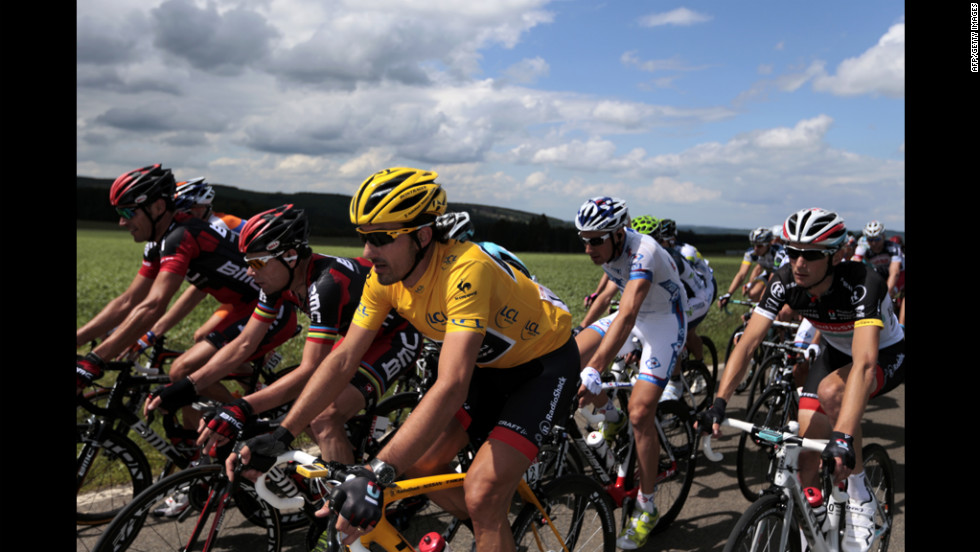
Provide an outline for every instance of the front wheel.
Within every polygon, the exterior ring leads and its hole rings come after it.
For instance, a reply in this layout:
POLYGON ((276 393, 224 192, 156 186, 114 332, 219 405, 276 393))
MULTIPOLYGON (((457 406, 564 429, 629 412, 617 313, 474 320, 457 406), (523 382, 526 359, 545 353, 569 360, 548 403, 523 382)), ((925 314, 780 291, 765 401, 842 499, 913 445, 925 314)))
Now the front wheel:
POLYGON ((787 509, 789 504, 784 496, 779 494, 766 494, 750 506, 738 521, 728 539, 723 552, 801 552, 801 537, 796 522, 791 520, 787 526, 787 509))
MULTIPOLYGON (((756 442, 749 433, 741 432, 736 453, 736 471, 739 488, 747 500, 754 501, 773 484, 776 467, 776 450, 771 446, 756 442)), ((746 419, 755 425, 781 429, 790 421, 798 419, 798 400, 793 389, 779 386, 766 390, 750 408, 746 419)))
POLYGON ((512 526, 517 552, 539 552, 559 550, 590 552, 595 551, 612 552, 616 550, 614 506, 610 497, 596 481, 586 476, 574 474, 561 477, 546 485, 537 495, 551 523, 550 527, 545 518, 533 504, 526 504, 519 513, 512 526), (560 534, 561 542, 552 527, 560 534))
POLYGON ((247 549, 268 552, 279 552, 282 542, 278 511, 259 498, 250 482, 241 476, 234 488, 222 518, 216 520, 216 508, 227 486, 223 464, 208 464, 185 469, 161 480, 144 491, 122 510, 102 535, 95 547, 95 552, 120 552, 126 550, 198 550, 208 538, 212 539, 210 550, 218 551, 247 549), (215 535, 210 534, 214 523, 218 525, 215 535))
POLYGON ((884 448, 878 444, 872 443, 865 445, 862 449, 862 453, 866 484, 878 501, 878 512, 875 517, 876 536, 877 544, 871 548, 878 552, 885 552, 888 548, 895 505, 894 498, 893 473, 891 460, 884 448))
POLYGON ((92 428, 87 423, 77 424, 76 523, 80 525, 95 525, 107 523, 129 502, 152 482, 152 472, 145 454, 131 439, 108 428, 103 429, 97 439, 92 434, 92 428))

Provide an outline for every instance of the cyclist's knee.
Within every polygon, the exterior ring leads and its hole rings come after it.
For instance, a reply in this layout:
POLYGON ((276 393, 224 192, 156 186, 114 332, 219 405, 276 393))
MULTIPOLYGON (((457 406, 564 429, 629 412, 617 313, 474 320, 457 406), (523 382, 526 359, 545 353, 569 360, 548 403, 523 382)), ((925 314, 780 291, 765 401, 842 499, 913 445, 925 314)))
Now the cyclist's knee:
POLYGON ((832 421, 836 420, 841 408, 844 390, 844 382, 836 378, 824 378, 819 385, 817 393, 819 400, 822 409, 832 421))
POLYGON ((645 401, 631 401, 629 404, 629 414, 630 422, 635 429, 639 431, 643 428, 653 428, 657 403, 645 401))

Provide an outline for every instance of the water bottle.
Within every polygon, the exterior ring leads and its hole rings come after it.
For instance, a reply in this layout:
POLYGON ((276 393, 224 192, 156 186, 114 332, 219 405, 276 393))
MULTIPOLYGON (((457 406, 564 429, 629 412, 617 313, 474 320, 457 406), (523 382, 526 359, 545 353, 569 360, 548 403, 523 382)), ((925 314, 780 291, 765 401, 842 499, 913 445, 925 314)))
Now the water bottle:
POLYGON ((818 528, 822 533, 825 529, 825 523, 827 516, 827 509, 824 503, 822 493, 820 489, 816 487, 806 487, 803 491, 805 497, 814 515, 818 528))
POLYGON ((586 439, 586 444, 593 449, 605 465, 607 470, 611 472, 615 468, 616 460, 613 452, 609 447, 600 431, 591 431, 586 439))
POLYGON ((418 548, 419 552, 451 552, 450 548, 445 540, 439 532, 430 532, 423 536, 419 543, 418 548))

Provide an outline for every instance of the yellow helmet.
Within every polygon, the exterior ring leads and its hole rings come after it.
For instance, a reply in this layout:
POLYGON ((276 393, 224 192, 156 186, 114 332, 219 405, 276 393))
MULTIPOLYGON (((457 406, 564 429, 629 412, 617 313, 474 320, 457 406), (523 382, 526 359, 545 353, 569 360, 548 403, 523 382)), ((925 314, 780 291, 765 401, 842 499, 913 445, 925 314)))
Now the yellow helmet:
POLYGON ((357 226, 388 223, 405 223, 410 222, 424 215, 438 216, 445 213, 447 204, 445 192, 435 180, 438 176, 436 172, 402 167, 395 167, 380 171, 367 178, 360 186, 352 198, 350 206, 350 221, 357 226))

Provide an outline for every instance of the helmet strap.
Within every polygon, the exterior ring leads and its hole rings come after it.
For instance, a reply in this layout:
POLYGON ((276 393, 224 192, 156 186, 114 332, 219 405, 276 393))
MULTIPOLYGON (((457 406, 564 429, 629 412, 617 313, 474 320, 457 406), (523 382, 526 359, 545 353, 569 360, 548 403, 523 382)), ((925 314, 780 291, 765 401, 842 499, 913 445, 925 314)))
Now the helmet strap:
POLYGON ((410 268, 400 280, 402 282, 412 274, 424 257, 426 252, 431 245, 433 240, 430 240, 429 244, 423 247, 418 237, 418 230, 416 230, 410 234, 410 235, 417 245, 417 252, 413 264, 410 268))

